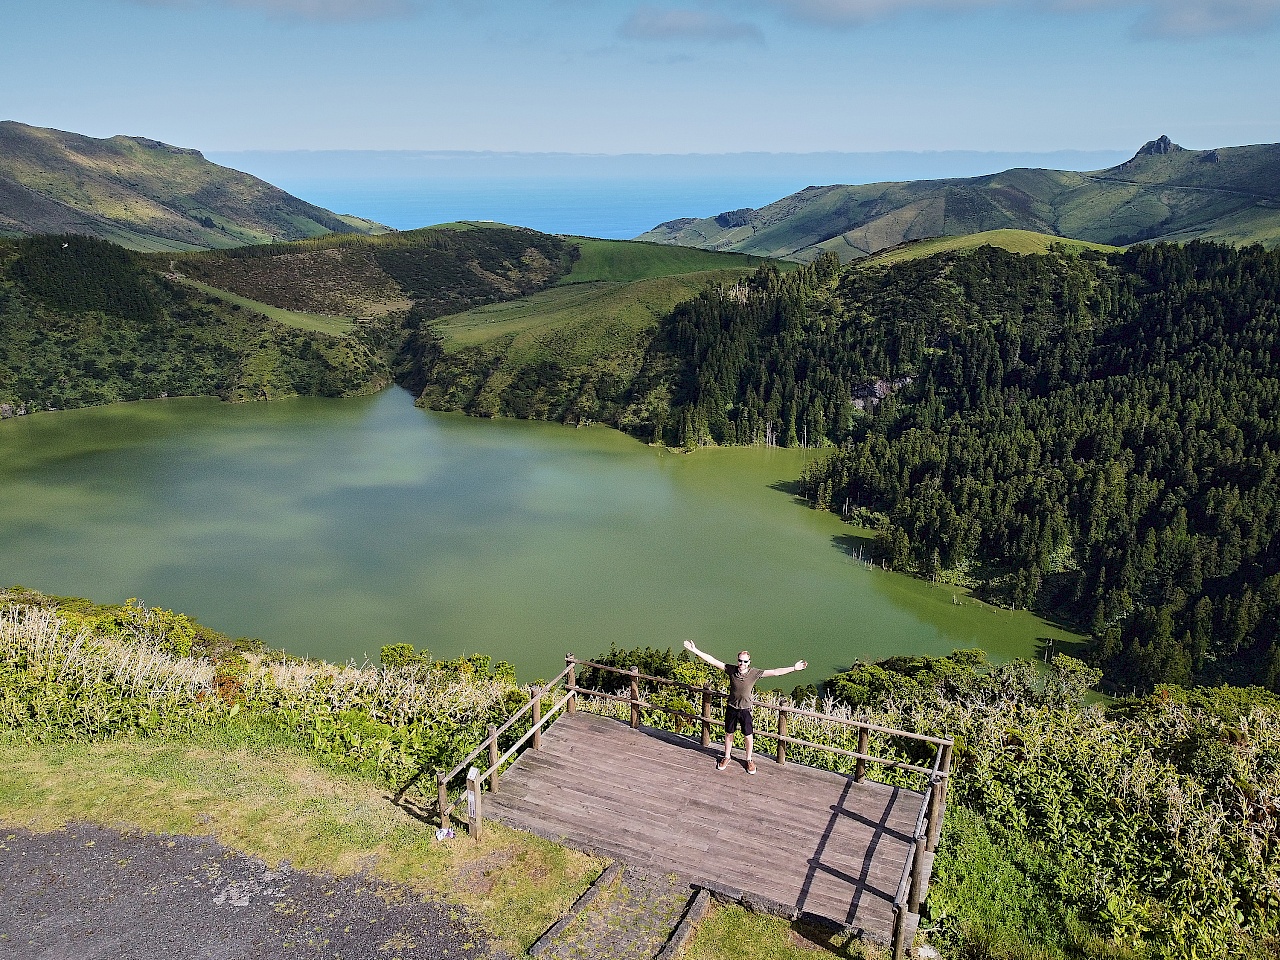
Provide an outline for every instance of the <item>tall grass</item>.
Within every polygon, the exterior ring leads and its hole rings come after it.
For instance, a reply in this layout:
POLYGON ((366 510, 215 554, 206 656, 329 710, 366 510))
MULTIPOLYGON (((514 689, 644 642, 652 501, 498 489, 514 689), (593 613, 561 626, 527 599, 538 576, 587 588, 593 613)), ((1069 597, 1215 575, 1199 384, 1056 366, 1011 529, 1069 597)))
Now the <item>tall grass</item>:
POLYGON ((107 737, 128 732, 180 735, 245 715, 291 733, 325 762, 398 783, 431 766, 449 766, 483 736, 487 723, 499 721, 528 696, 506 673, 484 669, 473 660, 441 664, 420 659, 406 667, 329 663, 253 653, 231 653, 218 659, 173 653, 172 648, 190 648, 187 619, 133 602, 108 614, 83 614, 59 608, 54 600, 27 597, 36 602, 10 602, 0 608, 0 724, 33 741, 107 737))

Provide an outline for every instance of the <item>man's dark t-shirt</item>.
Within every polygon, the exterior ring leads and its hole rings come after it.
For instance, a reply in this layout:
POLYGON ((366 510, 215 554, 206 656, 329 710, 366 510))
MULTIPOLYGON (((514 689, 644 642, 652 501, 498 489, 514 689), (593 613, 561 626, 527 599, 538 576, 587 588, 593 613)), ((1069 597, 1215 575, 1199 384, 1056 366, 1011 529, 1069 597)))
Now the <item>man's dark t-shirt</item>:
POLYGON ((741 675, 736 665, 725 665, 725 671, 728 677, 730 689, 727 704, 730 708, 742 710, 751 708, 753 704, 753 688, 755 684, 763 675, 764 671, 756 668, 749 668, 741 675))

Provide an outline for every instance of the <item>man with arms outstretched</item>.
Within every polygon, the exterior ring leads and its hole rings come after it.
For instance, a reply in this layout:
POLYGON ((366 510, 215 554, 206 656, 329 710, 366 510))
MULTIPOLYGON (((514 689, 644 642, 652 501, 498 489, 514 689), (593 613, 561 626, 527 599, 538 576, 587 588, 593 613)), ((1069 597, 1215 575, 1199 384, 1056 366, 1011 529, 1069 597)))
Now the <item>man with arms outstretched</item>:
POLYGON ((753 749, 753 731, 752 710, 754 685, 761 678, 779 676, 806 669, 808 663, 802 659, 793 666, 764 670, 750 667, 750 653, 744 650, 739 653, 736 667, 729 666, 697 648, 693 641, 685 640, 684 647, 705 662, 726 674, 730 689, 725 711, 725 754, 717 762, 717 770, 724 770, 730 761, 734 734, 740 727, 744 735, 747 773, 753 774, 757 771, 752 757, 753 749))

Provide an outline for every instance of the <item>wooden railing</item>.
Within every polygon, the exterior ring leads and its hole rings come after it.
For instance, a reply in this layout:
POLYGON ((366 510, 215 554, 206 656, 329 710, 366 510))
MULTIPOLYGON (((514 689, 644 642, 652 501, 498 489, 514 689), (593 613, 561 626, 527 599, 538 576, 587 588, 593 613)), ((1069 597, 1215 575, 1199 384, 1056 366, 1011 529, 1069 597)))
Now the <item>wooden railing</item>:
MULTIPOLYGON (((894 903, 895 917, 893 949, 894 960, 901 960, 906 951, 911 915, 917 918, 927 890, 933 854, 938 842, 951 773, 954 741, 779 704, 757 703, 754 708, 777 714, 773 732, 757 729, 754 735, 775 741, 777 763, 786 764, 788 745, 814 749, 856 761, 852 778, 856 782, 864 781, 868 763, 922 774, 927 780, 894 903), (858 746, 856 752, 791 736, 788 732, 788 717, 803 717, 858 730, 858 746), (928 744, 934 748, 934 761, 930 767, 870 754, 870 739, 872 732, 928 744)), ((569 668, 584 667, 626 677, 630 687, 625 695, 583 688, 573 681, 571 672, 567 688, 570 695, 584 695, 630 705, 630 726, 639 728, 642 710, 658 711, 700 725, 701 746, 710 747, 712 728, 725 726, 712 716, 712 700, 727 698, 728 693, 709 684, 703 687, 640 673, 636 667, 627 670, 569 656, 565 659, 569 668), (640 698, 641 681, 681 690, 700 697, 700 712, 696 715, 662 704, 655 704, 640 698)))
POLYGON ((483 826, 482 803, 483 786, 487 782, 492 793, 497 791, 500 768, 528 742, 536 750, 541 748, 541 731, 566 706, 571 713, 575 710, 574 667, 570 662, 564 670, 544 686, 532 689, 530 700, 500 726, 489 725, 486 738, 450 771, 437 773, 438 786, 437 807, 442 828, 448 826, 450 817, 458 803, 449 799, 449 784, 466 770, 466 819, 470 836, 478 840, 483 826), (499 738, 506 733, 523 717, 532 712, 530 729, 521 736, 504 752, 500 753, 499 738), (567 680, 565 694, 543 713, 541 709, 542 699, 548 692, 553 691, 562 680, 567 680), (471 764, 487 751, 489 765, 483 771, 471 764))
MULTIPOLYGON (((639 729, 643 710, 658 712, 699 725, 701 746, 710 747, 713 728, 725 725, 713 716, 713 701, 727 698, 728 693, 710 685, 700 686, 640 673, 635 666, 628 670, 567 655, 564 670, 544 686, 532 689, 530 700, 500 726, 490 725, 485 740, 448 772, 438 772, 438 809, 441 825, 446 827, 459 802, 449 800, 449 785, 466 770, 466 819, 470 836, 479 838, 483 825, 482 800, 484 784, 497 793, 501 767, 529 743, 536 750, 541 749, 541 732, 561 710, 574 714, 579 695, 628 704, 630 727, 639 729), (664 704, 656 704, 641 698, 640 682, 682 690, 701 699, 698 715, 664 704), (576 680, 579 667, 615 674, 629 681, 626 695, 581 687, 576 680), (501 753, 499 739, 531 711, 531 727, 501 753), (563 694, 543 713, 542 699, 564 681, 563 694), (487 752, 488 766, 482 770, 472 764, 487 752)), ((917 917, 928 886, 933 853, 938 842, 950 779, 954 741, 783 705, 757 702, 755 709, 776 713, 773 731, 757 730, 754 736, 774 740, 776 763, 786 764, 788 746, 809 748, 854 761, 853 781, 863 782, 869 764, 917 773, 927 780, 894 902, 895 918, 893 946, 894 960, 902 960, 912 915, 917 917), (807 718, 857 730, 858 748, 853 751, 789 735, 789 717, 807 718), (870 740, 872 732, 930 745, 934 750, 933 764, 927 767, 870 753, 870 740)))

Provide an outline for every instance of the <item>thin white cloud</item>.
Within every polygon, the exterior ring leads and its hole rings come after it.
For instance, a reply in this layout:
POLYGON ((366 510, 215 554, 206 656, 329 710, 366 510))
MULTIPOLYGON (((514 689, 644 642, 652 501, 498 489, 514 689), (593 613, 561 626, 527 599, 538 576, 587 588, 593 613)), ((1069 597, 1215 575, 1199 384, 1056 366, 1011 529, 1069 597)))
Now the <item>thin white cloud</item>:
POLYGON ((1175 37, 1194 37, 1242 33, 1271 28, 1280 23, 1280 0, 1170 0, 1170 2, 1144 4, 1146 12, 1138 24, 1140 32, 1154 36, 1175 37))
POLYGON ((133 0, 147 6, 189 8, 216 7, 257 11, 275 19, 317 21, 357 21, 395 19, 409 15, 414 7, 412 0, 133 0))
POLYGON ((901 14, 924 10, 962 12, 977 8, 998 5, 1008 0, 766 0, 770 5, 778 8, 786 17, 822 25, 851 27, 892 18, 901 14))
POLYGON ((703 43, 763 42, 763 34, 756 25, 710 12, 684 9, 661 9, 645 5, 635 10, 620 29, 621 36, 628 39, 654 41, 691 41, 703 43))
POLYGON ((1134 30, 1140 35, 1171 38, 1190 38, 1243 33, 1272 28, 1280 23, 1280 0, 763 0, 786 18, 819 25, 852 28, 921 11, 958 14, 993 8, 1048 10, 1067 14, 1109 10, 1116 10, 1135 14, 1134 30))

